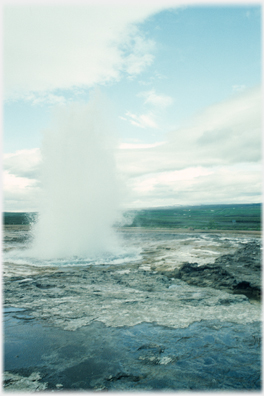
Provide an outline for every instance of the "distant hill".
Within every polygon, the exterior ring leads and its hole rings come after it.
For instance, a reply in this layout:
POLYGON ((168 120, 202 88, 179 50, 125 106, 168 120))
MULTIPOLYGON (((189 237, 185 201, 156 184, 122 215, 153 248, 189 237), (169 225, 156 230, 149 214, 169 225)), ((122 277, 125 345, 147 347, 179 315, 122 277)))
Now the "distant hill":
POLYGON ((37 215, 37 213, 33 212, 4 212, 3 215, 3 224, 6 225, 18 225, 31 224, 31 223, 36 221, 37 215))
POLYGON ((211 205, 185 206, 166 208, 154 208, 128 212, 127 215, 134 219, 129 226, 132 227, 149 227, 182 228, 188 229, 189 228, 205 230, 248 230, 261 231, 261 204, 232 204, 228 205, 211 205))
MULTIPOLYGON (((126 212, 125 216, 128 220, 126 227, 156 227, 190 229, 213 230, 244 230, 261 231, 261 214, 262 206, 259 202, 258 204, 241 204, 219 205, 180 206, 167 208, 155 208, 140 210, 131 210, 126 212)), ((36 221, 37 213, 33 212, 3 212, 3 223, 6 225, 16 225, 29 224, 36 221)))

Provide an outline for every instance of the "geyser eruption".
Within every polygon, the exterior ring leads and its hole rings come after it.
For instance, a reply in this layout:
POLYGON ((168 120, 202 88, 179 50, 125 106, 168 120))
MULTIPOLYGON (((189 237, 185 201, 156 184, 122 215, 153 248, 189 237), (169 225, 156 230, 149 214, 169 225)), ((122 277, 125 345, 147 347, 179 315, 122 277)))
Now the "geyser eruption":
POLYGON ((110 122, 105 117, 106 108, 102 103, 102 99, 97 96, 87 104, 72 104, 58 108, 55 114, 53 127, 45 132, 41 150, 43 159, 41 176, 42 190, 38 220, 33 228, 34 244, 32 251, 38 258, 60 258, 76 256, 93 256, 114 252, 117 247, 117 238, 112 227, 119 214, 119 194, 114 162, 115 135, 110 122))

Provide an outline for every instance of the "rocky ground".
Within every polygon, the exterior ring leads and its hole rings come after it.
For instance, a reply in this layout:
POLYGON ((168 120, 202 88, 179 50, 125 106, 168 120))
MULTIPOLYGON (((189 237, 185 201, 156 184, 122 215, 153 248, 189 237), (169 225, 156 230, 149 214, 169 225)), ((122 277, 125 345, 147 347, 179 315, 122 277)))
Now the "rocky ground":
MULTIPOLYGON (((137 244, 140 240, 143 247, 140 259, 130 263, 115 265, 89 265, 66 267, 50 266, 46 268, 21 265, 6 261, 4 269, 4 295, 5 379, 4 386, 6 390, 176 390, 259 390, 261 386, 261 330, 260 326, 261 266, 261 252, 260 239, 256 237, 235 239, 216 235, 176 237, 173 233, 144 232, 132 240, 137 244)), ((28 238, 24 230, 8 230, 6 251, 22 246, 28 238)), ((128 231, 128 240, 134 231, 128 231)))
POLYGON ((230 293, 245 295, 252 299, 260 301, 261 297, 261 257, 260 242, 254 241, 240 248, 233 254, 229 254, 221 256, 215 260, 213 264, 199 265, 196 263, 185 263, 178 269, 174 271, 165 273, 168 277, 172 276, 183 280, 189 284, 206 287, 211 287, 217 289, 224 290, 230 293))

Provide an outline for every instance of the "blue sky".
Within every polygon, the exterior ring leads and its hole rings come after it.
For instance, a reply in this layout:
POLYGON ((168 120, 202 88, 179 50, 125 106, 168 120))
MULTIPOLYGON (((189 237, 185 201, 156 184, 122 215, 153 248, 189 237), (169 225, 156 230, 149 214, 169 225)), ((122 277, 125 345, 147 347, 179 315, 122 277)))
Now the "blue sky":
POLYGON ((43 131, 51 125, 53 109, 71 102, 88 101, 95 88, 108 98, 118 134, 119 144, 116 160, 130 193, 127 205, 131 207, 160 206, 183 204, 261 202, 261 109, 261 7, 257 5, 182 5, 176 2, 141 6, 87 6, 85 11, 60 5, 56 9, 49 7, 6 6, 4 13, 4 172, 5 210, 36 210, 36 195, 39 188, 37 175, 41 154, 40 150, 43 131))

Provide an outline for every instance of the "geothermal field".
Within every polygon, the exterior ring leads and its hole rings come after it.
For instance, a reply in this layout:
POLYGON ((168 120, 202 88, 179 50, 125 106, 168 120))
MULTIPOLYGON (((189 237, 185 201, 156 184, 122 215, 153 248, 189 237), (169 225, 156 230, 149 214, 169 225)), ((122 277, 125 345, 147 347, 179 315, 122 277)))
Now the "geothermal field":
POLYGON ((260 4, 230 4, 162 0, 136 3, 91 1, 43 2, 39 4, 5 4, 3 11, 3 142, 2 289, 3 326, 2 389, 7 392, 261 392, 262 388, 262 97, 262 9, 260 4))
POLYGON ((166 227, 115 227, 114 234, 120 249, 99 255, 94 253, 60 258, 36 257, 30 248, 32 241, 32 226, 28 224, 6 224, 4 230, 4 265, 3 269, 4 289, 4 386, 5 390, 36 391, 197 391, 209 390, 234 391, 261 390, 261 307, 260 303, 261 285, 261 239, 258 231, 185 230, 166 227))
POLYGON ((40 175, 41 194, 38 199, 39 209, 37 213, 4 213, 3 293, 4 297, 4 389, 26 391, 147 391, 260 390, 261 386, 261 208, 260 204, 162 208, 124 211, 121 204, 126 198, 116 171, 111 139, 103 120, 97 117, 95 101, 83 106, 73 106, 58 112, 55 126, 45 133, 41 151, 43 159, 40 175))

